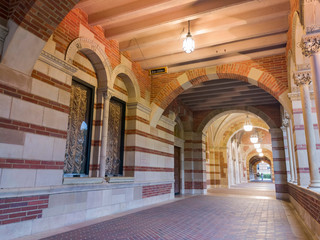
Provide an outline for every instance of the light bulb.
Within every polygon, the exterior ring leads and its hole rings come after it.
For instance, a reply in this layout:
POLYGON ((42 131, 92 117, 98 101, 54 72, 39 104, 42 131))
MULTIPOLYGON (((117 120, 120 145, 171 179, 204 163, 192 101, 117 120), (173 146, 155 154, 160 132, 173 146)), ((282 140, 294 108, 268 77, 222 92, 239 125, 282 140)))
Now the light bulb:
POLYGON ((259 148, 261 148, 261 144, 259 143, 255 143, 254 146, 256 149, 259 148))
POLYGON ((253 143, 257 143, 258 141, 258 136, 257 135, 253 135, 250 137, 250 141, 253 143))
POLYGON ((193 39, 192 38, 191 34, 187 34, 186 39, 184 39, 183 44, 183 50, 187 53, 192 53, 190 52, 194 51, 195 47, 195 43, 193 39))

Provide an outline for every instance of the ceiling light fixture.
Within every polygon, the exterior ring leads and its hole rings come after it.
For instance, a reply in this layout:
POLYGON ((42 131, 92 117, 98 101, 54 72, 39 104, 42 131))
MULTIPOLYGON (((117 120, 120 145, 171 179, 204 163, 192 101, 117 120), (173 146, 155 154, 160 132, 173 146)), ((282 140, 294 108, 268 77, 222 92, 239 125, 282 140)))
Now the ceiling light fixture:
POLYGON ((186 39, 184 39, 183 44, 183 50, 187 53, 192 53, 190 52, 194 51, 195 47, 195 43, 193 39, 192 40, 192 35, 190 33, 190 19, 188 22, 188 34, 186 35, 186 39))
POLYGON ((244 128, 244 130, 248 132, 249 132, 250 130, 251 132, 253 127, 251 122, 247 114, 247 117, 245 121, 244 128))
POLYGON ((261 148, 257 148, 256 150, 259 154, 260 152, 261 154, 262 150, 261 148))
POLYGON ((259 143, 255 143, 254 146, 256 149, 261 148, 261 144, 259 143))
POLYGON ((263 152, 259 153, 259 157, 263 157, 265 155, 262 153, 263 152))
POLYGON ((256 131, 253 131, 255 132, 251 135, 250 139, 251 143, 255 143, 253 144, 258 143, 258 136, 256 131))

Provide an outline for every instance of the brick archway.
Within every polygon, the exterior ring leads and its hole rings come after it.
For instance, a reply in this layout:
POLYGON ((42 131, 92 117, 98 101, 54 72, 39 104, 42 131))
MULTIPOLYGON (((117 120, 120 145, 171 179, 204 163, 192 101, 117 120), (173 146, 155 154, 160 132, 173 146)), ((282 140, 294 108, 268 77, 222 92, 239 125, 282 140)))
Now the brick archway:
POLYGON ((35 63, 39 56, 41 51, 50 37, 61 22, 79 0, 63 0, 59 1, 39 0, 23 0, 19 1, 11 1, 7 4, 11 11, 7 13, 8 25, 10 32, 5 39, 3 52, 1 56, 1 60, 3 64, 28 76, 31 74, 35 63))
POLYGON ((152 109, 150 123, 153 127, 156 125, 161 116, 164 111, 175 98, 184 91, 203 82, 220 79, 233 79, 250 83, 263 89, 269 93, 281 103, 284 108, 290 112, 291 107, 290 102, 287 96, 288 88, 282 81, 276 79, 272 74, 254 67, 247 63, 235 63, 199 69, 190 70, 180 74, 175 74, 167 76, 170 80, 158 93, 153 100, 151 104, 152 109))

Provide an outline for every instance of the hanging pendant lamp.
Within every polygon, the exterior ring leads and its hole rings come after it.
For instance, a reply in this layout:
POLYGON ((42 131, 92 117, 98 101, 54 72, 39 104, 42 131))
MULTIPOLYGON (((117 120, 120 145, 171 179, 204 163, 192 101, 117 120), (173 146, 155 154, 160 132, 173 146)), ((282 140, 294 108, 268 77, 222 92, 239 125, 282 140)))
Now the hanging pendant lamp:
POLYGON ((265 155, 262 153, 263 152, 259 153, 259 157, 263 157, 265 155))
POLYGON ((190 21, 188 21, 188 34, 186 35, 186 39, 184 39, 183 44, 183 50, 187 53, 192 53, 190 52, 194 51, 195 47, 195 43, 193 39, 192 40, 192 35, 190 33, 190 21))
POLYGON ((251 122, 248 116, 248 114, 244 125, 244 130, 248 132, 251 131, 252 131, 253 127, 251 122))
POLYGON ((256 130, 255 130, 253 134, 251 135, 250 139, 251 143, 255 143, 253 144, 258 143, 258 139, 259 141, 258 136, 256 130))

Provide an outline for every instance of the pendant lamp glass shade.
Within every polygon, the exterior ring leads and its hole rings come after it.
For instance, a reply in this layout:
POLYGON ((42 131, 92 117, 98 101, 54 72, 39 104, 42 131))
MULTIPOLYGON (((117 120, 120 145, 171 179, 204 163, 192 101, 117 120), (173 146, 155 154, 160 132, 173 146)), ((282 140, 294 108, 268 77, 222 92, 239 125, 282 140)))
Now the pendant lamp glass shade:
POLYGON ((259 154, 260 152, 261 154, 262 150, 261 148, 257 148, 256 150, 259 154))
POLYGON ((248 132, 248 131, 252 131, 252 129, 253 127, 251 122, 248 116, 247 116, 244 126, 244 130, 248 132))
POLYGON ((255 133, 251 135, 250 139, 251 143, 258 143, 258 137, 256 133, 255 133))
POLYGON ((190 21, 188 21, 188 34, 186 35, 186 39, 184 39, 183 44, 183 50, 187 53, 192 53, 190 52, 194 51, 195 47, 195 43, 193 39, 192 40, 192 35, 190 33, 190 21))
POLYGON ((259 143, 255 143, 254 146, 256 149, 261 148, 261 144, 259 143))
POLYGON ((263 152, 259 153, 259 157, 263 157, 265 155, 262 153, 263 152))

